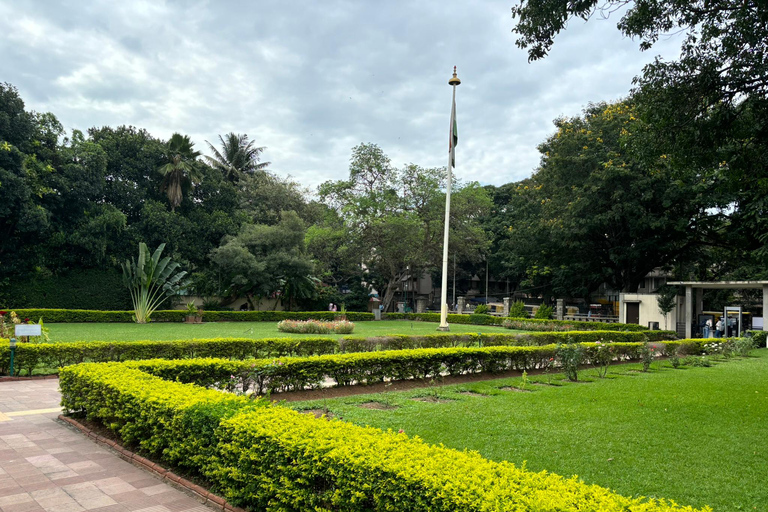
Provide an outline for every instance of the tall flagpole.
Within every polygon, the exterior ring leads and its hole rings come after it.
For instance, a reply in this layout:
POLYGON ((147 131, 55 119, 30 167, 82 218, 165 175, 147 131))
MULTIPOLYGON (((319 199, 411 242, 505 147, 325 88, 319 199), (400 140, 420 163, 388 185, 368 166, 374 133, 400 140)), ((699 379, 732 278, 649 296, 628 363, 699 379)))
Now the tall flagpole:
POLYGON ((438 331, 449 331, 449 326, 447 322, 448 306, 447 302, 449 243, 449 230, 450 208, 452 177, 452 170, 455 164, 455 143, 454 138, 456 125, 455 112, 455 100, 456 86, 461 83, 457 75, 455 65, 452 78, 448 82, 452 87, 452 107, 449 131, 449 153, 446 197, 445 210, 444 233, 443 263, 442 274, 441 297, 441 316, 438 331))

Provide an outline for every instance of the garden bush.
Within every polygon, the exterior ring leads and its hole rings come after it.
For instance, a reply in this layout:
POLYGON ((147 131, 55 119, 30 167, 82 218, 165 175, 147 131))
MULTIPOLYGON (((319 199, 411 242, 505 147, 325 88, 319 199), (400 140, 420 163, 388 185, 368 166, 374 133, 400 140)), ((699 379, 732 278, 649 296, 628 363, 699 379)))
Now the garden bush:
POLYGON ((529 316, 527 310, 523 301, 516 301, 510 306, 509 317, 512 318, 528 318, 529 316))
POLYGON ((547 320, 552 318, 553 311, 553 307, 543 304, 538 307, 534 316, 535 319, 543 319, 547 320))
POLYGON ((65 369, 61 374, 62 404, 65 409, 101 423, 115 431, 125 442, 135 445, 210 482, 212 490, 236 505, 256 510, 335 510, 344 512, 398 510, 446 512, 478 510, 493 511, 567 511, 696 512, 690 507, 683 507, 661 500, 623 497, 604 488, 545 472, 535 473, 506 462, 492 462, 475 453, 429 445, 404 434, 353 425, 337 420, 327 421, 284 408, 246 400, 241 397, 160 379, 123 364, 81 364, 65 369))

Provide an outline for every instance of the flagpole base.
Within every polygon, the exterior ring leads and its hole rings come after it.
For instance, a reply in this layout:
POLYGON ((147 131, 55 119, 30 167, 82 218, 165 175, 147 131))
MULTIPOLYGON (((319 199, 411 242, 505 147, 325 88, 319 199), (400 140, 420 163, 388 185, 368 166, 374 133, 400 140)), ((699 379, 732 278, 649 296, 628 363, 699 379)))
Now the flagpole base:
POLYGON ((448 324, 444 324, 446 325, 440 325, 437 329, 437 331, 446 332, 448 332, 450 329, 448 324))

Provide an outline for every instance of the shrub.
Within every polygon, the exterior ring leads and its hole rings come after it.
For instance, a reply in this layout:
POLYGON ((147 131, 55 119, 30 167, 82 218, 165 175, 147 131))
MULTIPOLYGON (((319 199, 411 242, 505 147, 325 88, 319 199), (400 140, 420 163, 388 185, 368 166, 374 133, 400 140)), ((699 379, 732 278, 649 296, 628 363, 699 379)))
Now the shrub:
POLYGON ((485 304, 480 304, 475 308, 474 313, 475 314, 482 314, 486 315, 489 314, 490 310, 489 306, 485 304))
POLYGON ((509 313, 509 317, 514 318, 528 318, 529 316, 523 301, 516 301, 511 305, 509 313))
POLYGON ((584 357, 584 349, 581 345, 574 343, 569 343, 567 344, 557 345, 555 351, 556 358, 567 378, 572 381, 577 381, 579 368, 583 361, 584 357))
POLYGON ((696 512, 692 509, 661 501, 622 497, 604 488, 545 472, 531 472, 507 462, 491 462, 476 453, 429 445, 419 439, 333 420, 322 420, 278 406, 271 406, 199 387, 169 382, 121 364, 86 364, 65 369, 61 374, 62 404, 66 410, 82 414, 111 428, 127 442, 137 444, 143 449, 206 479, 214 490, 233 504, 255 510, 341 510, 349 512, 376 510, 428 510, 436 512, 463 510, 484 510, 490 512, 548 510, 632 510, 648 512, 696 512))
POLYGON ((754 345, 753 338, 742 337, 734 340, 734 350, 737 355, 744 357, 748 356, 751 351, 755 348, 754 345))
POLYGON ((655 354, 655 348, 649 343, 644 343, 641 349, 642 371, 645 372, 649 371, 651 365, 654 360, 655 354))
POLYGON ((761 331, 750 330, 746 332, 746 336, 753 341, 754 348, 762 348, 767 346, 768 335, 768 331, 765 330, 761 331))
POLYGON ((537 310, 533 318, 540 319, 552 319, 553 308, 547 305, 541 304, 537 310))

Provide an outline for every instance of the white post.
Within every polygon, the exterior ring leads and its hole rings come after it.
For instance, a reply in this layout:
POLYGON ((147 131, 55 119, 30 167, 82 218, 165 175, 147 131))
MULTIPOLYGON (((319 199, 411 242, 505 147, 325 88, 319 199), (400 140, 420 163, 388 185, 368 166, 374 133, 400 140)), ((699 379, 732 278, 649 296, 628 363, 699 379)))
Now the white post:
MULTIPOLYGON (((449 243, 449 230, 450 208, 452 177, 452 165, 453 167, 452 151, 449 151, 448 160, 448 170, 446 196, 445 210, 444 233, 443 264, 442 273, 441 296, 441 311, 440 324, 438 328, 439 331, 449 331, 449 326, 447 322, 448 306, 447 302, 449 243)), ((453 138, 453 116, 451 116, 449 132, 449 136, 453 138)), ((452 105, 455 104, 456 83, 452 87, 452 105)))
POLYGON ((685 289, 685 337, 689 340, 692 336, 693 310, 693 293, 691 285, 687 285, 685 289))
MULTIPOLYGON (((762 294, 763 302, 762 306, 763 326, 762 331, 768 331, 768 285, 764 284, 762 288, 762 294)), ((766 341, 766 345, 768 348, 768 338, 766 341)))

